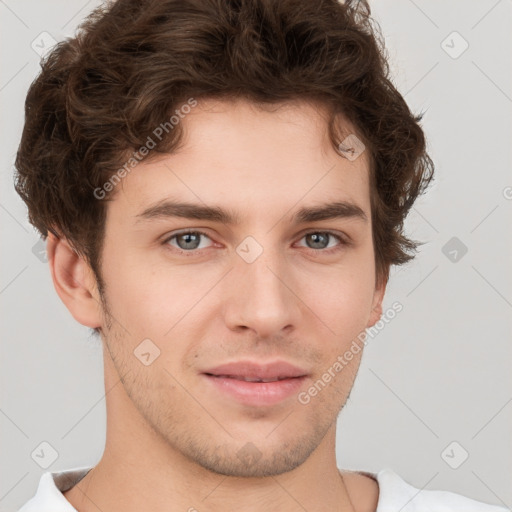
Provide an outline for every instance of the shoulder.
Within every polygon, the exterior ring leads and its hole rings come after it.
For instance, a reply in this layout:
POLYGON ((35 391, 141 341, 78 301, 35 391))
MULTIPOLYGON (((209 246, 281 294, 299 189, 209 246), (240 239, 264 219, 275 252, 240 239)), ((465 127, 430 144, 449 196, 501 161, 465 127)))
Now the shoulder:
POLYGON ((92 467, 80 467, 58 472, 46 472, 41 476, 37 490, 34 496, 27 501, 17 512, 76 512, 76 509, 64 498, 63 492, 69 489, 85 476, 92 467))
POLYGON ((408 483, 391 469, 387 468, 378 472, 375 476, 379 486, 379 498, 376 512, 395 512, 399 510, 403 512, 423 512, 431 510, 437 512, 511 512, 507 508, 500 506, 487 504, 450 491, 418 489, 408 483))
POLYGON ((339 470, 342 476, 351 500, 357 512, 376 512, 378 503, 379 493, 379 486, 377 481, 375 475, 363 471, 339 470))

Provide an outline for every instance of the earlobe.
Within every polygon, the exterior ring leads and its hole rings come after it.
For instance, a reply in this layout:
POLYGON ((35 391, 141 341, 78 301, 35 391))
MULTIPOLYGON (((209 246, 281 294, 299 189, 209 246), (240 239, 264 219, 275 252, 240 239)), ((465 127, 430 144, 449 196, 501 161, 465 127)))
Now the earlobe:
POLYGON ((74 318, 82 325, 93 328, 101 327, 101 303, 94 275, 86 261, 71 246, 63 237, 58 238, 49 231, 47 241, 47 253, 50 270, 54 286, 57 293, 74 318))
POLYGON ((383 312, 382 309, 382 304, 384 297, 386 289, 386 283, 382 283, 379 287, 375 289, 373 297, 372 310, 366 327, 368 328, 371 327, 377 323, 381 317, 383 312))

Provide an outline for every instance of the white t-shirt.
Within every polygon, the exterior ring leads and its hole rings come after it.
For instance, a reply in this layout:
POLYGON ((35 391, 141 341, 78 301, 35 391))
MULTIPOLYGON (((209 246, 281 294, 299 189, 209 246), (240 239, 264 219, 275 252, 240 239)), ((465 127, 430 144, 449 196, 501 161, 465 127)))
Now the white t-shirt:
MULTIPOLYGON (((486 504, 449 491, 427 490, 420 490, 410 485, 399 476, 391 469, 387 468, 376 473, 358 472, 376 479, 379 485, 379 497, 376 512, 512 512, 508 509, 500 506, 486 504)), ((47 472, 42 475, 36 494, 17 512, 78 512, 66 499, 62 493, 68 490, 83 478, 92 467, 81 467, 59 472, 47 472)))

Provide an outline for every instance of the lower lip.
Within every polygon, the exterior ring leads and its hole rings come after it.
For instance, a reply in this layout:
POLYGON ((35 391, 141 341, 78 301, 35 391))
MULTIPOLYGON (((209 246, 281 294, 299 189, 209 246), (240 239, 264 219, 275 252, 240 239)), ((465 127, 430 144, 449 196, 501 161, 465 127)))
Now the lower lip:
POLYGON ((203 374, 214 387, 233 398, 242 404, 256 406, 265 406, 277 404, 293 395, 297 394, 307 376, 285 379, 272 382, 249 382, 232 378, 210 376, 212 375, 203 374))

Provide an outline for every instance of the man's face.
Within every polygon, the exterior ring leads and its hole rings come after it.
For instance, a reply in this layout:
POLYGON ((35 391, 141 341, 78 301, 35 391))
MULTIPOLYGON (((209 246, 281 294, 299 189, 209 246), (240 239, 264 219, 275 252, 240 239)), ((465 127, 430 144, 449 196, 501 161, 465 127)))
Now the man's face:
POLYGON ((340 156, 328 141, 327 126, 314 107, 303 103, 287 104, 274 111, 262 111, 245 102, 200 102, 182 121, 185 132, 183 147, 176 153, 137 166, 119 183, 116 197, 108 206, 102 265, 106 301, 112 318, 105 318, 101 328, 109 357, 105 367, 122 379, 124 398, 108 412, 129 428, 143 425, 141 432, 155 432, 166 449, 215 472, 236 476, 257 476, 279 474, 297 467, 318 447, 346 401, 358 369, 362 350, 308 401, 298 399, 326 373, 366 327, 376 322, 383 290, 376 290, 369 189, 368 161, 366 153, 351 161, 340 156), (142 213, 165 199, 222 208, 238 218, 235 224, 212 219, 195 219, 142 213), (347 202, 358 206, 367 218, 357 215, 296 222, 295 213, 304 208, 320 207, 332 202, 347 202), (278 383, 244 382, 244 373, 267 371, 266 378, 290 377, 278 383), (265 366, 278 361, 295 366, 294 376, 285 368, 265 366), (237 362, 254 363, 255 367, 237 366, 237 362), (187 230, 197 233, 172 237, 187 230), (228 370, 218 366, 235 362, 228 370))

